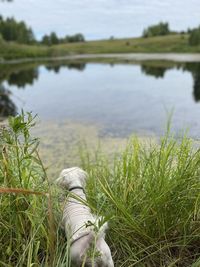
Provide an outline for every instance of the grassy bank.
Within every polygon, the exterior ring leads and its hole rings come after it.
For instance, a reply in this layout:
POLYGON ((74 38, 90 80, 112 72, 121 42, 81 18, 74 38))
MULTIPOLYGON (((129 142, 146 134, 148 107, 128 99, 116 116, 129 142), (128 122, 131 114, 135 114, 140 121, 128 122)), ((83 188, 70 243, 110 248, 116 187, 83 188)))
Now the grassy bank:
POLYGON ((48 47, 42 46, 24 45, 15 43, 1 42, 0 45, 0 60, 3 59, 12 59, 29 58, 48 57, 52 56, 51 55, 49 50, 48 47))
POLYGON ((116 39, 112 40, 90 41, 84 42, 55 45, 50 47, 38 45, 33 46, 14 44, 16 43, 0 43, 0 58, 9 59, 29 58, 46 57, 51 57, 64 56, 74 54, 92 54, 115 53, 142 53, 140 52, 149 53, 173 52, 178 53, 196 53, 200 52, 200 46, 189 46, 188 41, 188 34, 177 34, 175 35, 171 35, 159 37, 143 38, 136 38, 116 39))
MULTIPOLYGON (((88 154, 86 149, 81 150, 82 167, 89 172, 89 179, 86 192, 88 196, 89 204, 93 211, 106 217, 109 221, 110 228, 107 236, 107 240, 112 250, 115 266, 160 267, 170 267, 174 266, 189 267, 187 266, 198 267, 200 262, 200 150, 194 149, 191 140, 185 137, 179 139, 178 141, 167 133, 165 137, 161 138, 160 143, 150 142, 143 144, 135 138, 131 140, 123 153, 107 160, 100 152, 95 153, 95 157, 88 154)), ((59 203, 60 196, 54 184, 49 181, 44 167, 38 153, 39 144, 37 139, 31 138, 29 131, 35 122, 30 114, 26 118, 21 115, 10 120, 10 127, 1 130, 0 177, 0 196, 1 210, 0 221, 1 225, 0 232, 0 266, 70 266, 67 247, 67 242, 59 225, 61 210, 59 203)))

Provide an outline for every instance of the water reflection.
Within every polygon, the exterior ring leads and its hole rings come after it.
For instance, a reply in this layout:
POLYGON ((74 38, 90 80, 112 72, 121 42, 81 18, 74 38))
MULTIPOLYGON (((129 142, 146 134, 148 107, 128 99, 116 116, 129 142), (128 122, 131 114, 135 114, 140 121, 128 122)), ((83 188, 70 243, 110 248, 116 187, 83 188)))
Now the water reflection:
POLYGON ((191 72, 193 79, 193 93, 194 99, 196 102, 200 101, 200 63, 189 63, 185 64, 185 70, 186 70, 190 72, 191 72))
POLYGON ((200 71, 199 71, 195 73, 193 73, 194 84, 193 89, 194 87, 194 91, 193 93, 195 101, 198 101, 196 102, 200 101, 200 71))
POLYGON ((39 75, 38 66, 34 64, 26 64, 28 65, 20 64, 16 64, 6 65, 0 64, 0 83, 2 83, 6 81, 10 86, 15 85, 19 88, 23 88, 27 85, 33 85, 34 81, 35 81, 38 79, 39 75))
POLYGON ((11 93, 11 92, 2 85, 0 85, 0 119, 4 118, 11 115, 15 115, 16 113, 16 107, 14 103, 13 102, 10 97, 11 93))
POLYGON ((142 74, 143 72, 146 75, 154 76, 156 78, 164 78, 165 72, 170 68, 162 67, 157 67, 153 66, 153 67, 151 66, 142 64, 141 67, 142 74))
MULTIPOLYGON (((18 64, 4 65, 0 65, 0 120, 8 116, 17 114, 17 107, 11 99, 12 94, 11 91, 6 88, 3 84, 5 81, 10 86, 17 86, 17 88, 24 88, 28 85, 33 85, 35 81, 37 81, 39 77, 39 67, 37 63, 31 63, 27 64, 18 64)), ((83 63, 52 62, 46 62, 44 65, 48 71, 52 71, 57 74, 58 74, 61 68, 65 67, 69 69, 75 69, 79 71, 83 71, 87 64, 83 63)))
POLYGON ((154 76, 156 78, 164 78, 166 71, 171 69, 173 68, 182 69, 182 71, 186 71, 190 72, 193 78, 193 95, 194 99, 196 102, 200 101, 200 63, 199 63, 193 62, 195 63, 190 63, 178 64, 178 63, 174 66, 170 67, 162 66, 154 66, 147 64, 142 64, 141 67, 141 71, 146 75, 154 76))
POLYGON ((84 63, 73 62, 69 63, 53 62, 55 63, 51 63, 45 64, 46 69, 49 71, 53 71, 58 74, 61 68, 67 67, 69 69, 75 69, 79 71, 81 71, 85 70, 86 66, 86 64, 84 63))
MULTIPOLYGON (((60 71, 63 68, 71 69, 75 69, 79 71, 85 71, 87 63, 79 62, 64 62, 56 61, 56 62, 36 63, 18 64, 6 65, 0 64, 0 82, 7 81, 9 85, 15 85, 20 88, 25 87, 27 84, 31 85, 38 79, 39 75, 38 69, 41 65, 45 67, 48 71, 52 71, 58 75, 60 71)), ((191 73, 194 80, 194 86, 195 90, 199 87, 200 63, 174 63, 158 62, 160 63, 152 62, 147 62, 145 63, 141 63, 141 72, 148 76, 152 76, 156 78, 164 78, 167 71, 175 68, 183 71, 187 71, 191 73)), ((110 63, 111 68, 115 66, 114 63, 110 63)), ((195 96, 195 100, 199 100, 199 98, 195 96)), ((196 95, 196 93, 193 94, 196 95)))
POLYGON ((90 123, 97 123, 103 126, 102 133, 118 136, 124 136, 138 130, 145 132, 156 132, 160 134, 160 130, 166 120, 163 106, 170 109, 175 107, 177 111, 176 122, 176 127, 180 129, 186 126, 191 126, 193 132, 199 133, 200 127, 198 120, 200 109, 195 103, 200 101, 200 63, 178 63, 165 61, 163 62, 142 62, 140 65, 132 63, 122 64, 97 64, 78 62, 54 61, 56 62, 29 63, 23 64, 0 65, 0 81, 1 87, 0 112, 2 116, 13 115, 16 113, 17 107, 37 113, 44 119, 58 120, 60 122, 64 119, 75 121, 90 123), (151 76, 156 79, 150 79, 144 76, 151 76), (19 90, 16 88, 25 88, 25 90, 19 90))
POLYGON ((36 81, 38 78, 39 73, 37 68, 32 68, 34 69, 23 70, 16 72, 12 73, 8 76, 7 81, 9 85, 15 85, 19 88, 23 88, 27 85, 33 85, 34 81, 36 81))
MULTIPOLYGON (((7 81, 8 84, 12 86, 13 85, 17 86, 19 88, 23 88, 27 85, 33 85, 36 80, 38 80, 39 76, 39 72, 38 70, 40 65, 39 65, 36 63, 31 63, 27 64, 18 64, 6 65, 0 64, 0 83, 7 81)), ((48 63, 40 64, 42 65, 49 71, 53 71, 53 72, 58 74, 61 68, 74 69, 81 71, 85 70, 86 66, 86 64, 85 63, 61 62, 46 62, 48 63)))

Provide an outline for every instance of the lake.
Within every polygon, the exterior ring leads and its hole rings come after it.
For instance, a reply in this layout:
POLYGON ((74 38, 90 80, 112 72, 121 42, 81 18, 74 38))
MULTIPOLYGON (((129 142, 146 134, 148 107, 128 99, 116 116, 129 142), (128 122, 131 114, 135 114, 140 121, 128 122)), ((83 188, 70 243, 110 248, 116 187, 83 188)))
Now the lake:
POLYGON ((1 115, 5 118, 9 115, 15 114, 22 109, 38 114, 39 123, 34 132, 41 140, 40 152, 45 164, 49 167, 49 173, 50 177, 56 177, 62 168, 80 164, 79 153, 79 147, 83 140, 87 143, 88 149, 96 149, 100 139, 102 151, 109 155, 122 150, 127 142, 127 137, 135 134, 144 140, 156 138, 165 132, 167 122, 172 112, 172 131, 177 135, 188 129, 188 133, 193 139, 198 139, 200 135, 200 63, 191 63, 163 61, 157 61, 117 63, 110 62, 98 63, 91 62, 87 63, 75 61, 69 62, 68 61, 18 64, 0 65, 0 80, 1 88, 0 109, 1 115))
MULTIPOLYGON (((139 64, 111 64, 67 62, 59 62, 47 63, 40 65, 30 64, 21 64, 6 66, 0 65, 0 80, 4 88, 4 94, 8 96, 7 101, 8 109, 11 108, 10 112, 20 111, 22 108, 26 111, 31 111, 38 114, 41 122, 60 123, 67 121, 90 125, 97 125, 101 128, 100 135, 107 135, 115 137, 126 137, 132 134, 145 135, 161 135, 164 131, 169 114, 173 112, 172 127, 177 134, 182 130, 188 128, 190 137, 198 138, 200 133, 200 63, 184 63, 154 62, 150 61, 139 64)), ((6 104, 2 111, 6 114, 6 104)))

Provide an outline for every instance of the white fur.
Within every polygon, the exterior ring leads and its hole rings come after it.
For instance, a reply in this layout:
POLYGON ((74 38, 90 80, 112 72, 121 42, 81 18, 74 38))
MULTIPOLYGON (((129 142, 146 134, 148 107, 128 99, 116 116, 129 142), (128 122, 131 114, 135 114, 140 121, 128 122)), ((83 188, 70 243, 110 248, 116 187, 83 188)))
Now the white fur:
MULTIPOLYGON (((107 228, 107 223, 103 224, 96 235, 93 225, 98 225, 98 221, 102 218, 92 215, 90 208, 86 204, 87 200, 85 194, 82 189, 74 189, 71 193, 64 206, 63 215, 63 222, 65 230, 67 237, 71 239, 72 243, 70 253, 71 251, 71 259, 74 266, 81 266, 85 255, 92 242, 96 241, 96 249, 99 253, 100 256, 96 258, 94 263, 92 264, 90 259, 87 258, 85 266, 104 267, 114 267, 114 265, 109 247, 105 241, 105 231, 107 228), (91 222, 91 225, 87 227, 88 221, 91 222)), ((80 187, 85 188, 86 181, 87 177, 87 173, 81 169, 77 167, 72 168, 64 169, 57 180, 57 184, 64 188, 69 190, 74 187, 80 187)))

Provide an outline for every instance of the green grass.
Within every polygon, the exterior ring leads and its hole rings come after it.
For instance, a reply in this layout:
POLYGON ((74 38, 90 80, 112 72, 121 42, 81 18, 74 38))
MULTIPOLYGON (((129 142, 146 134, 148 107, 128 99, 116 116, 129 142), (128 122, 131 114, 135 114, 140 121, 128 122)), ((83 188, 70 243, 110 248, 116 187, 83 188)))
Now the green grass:
MULTIPOLYGON (((61 51, 69 51, 73 53, 84 54, 90 54, 113 53, 121 53, 142 52, 146 53, 161 52, 200 52, 200 46, 196 47, 190 47, 188 44, 188 35, 169 35, 167 36, 147 38, 131 38, 111 40, 94 41, 82 43, 78 43, 63 45, 58 45, 58 49, 61 51)), ((52 50, 52 54, 54 51, 56 54, 55 46, 52 50)))
POLYGON ((55 218, 60 218, 56 216, 54 211, 59 211, 58 202, 53 202, 53 198, 49 182, 46 175, 45 169, 41 161, 37 151, 38 145, 38 140, 30 136, 29 131, 34 125, 34 118, 28 113, 26 117, 23 113, 15 118, 10 118, 9 127, 1 129, 0 154, 0 205, 1 209, 0 218, 0 266, 63 266, 62 261, 69 262, 67 250, 67 244, 63 234, 60 235, 60 227, 56 226, 56 222, 55 218), (55 207, 53 209, 53 203, 55 203, 55 207))
POLYGON ((3 59, 12 59, 29 58, 33 58, 47 57, 51 56, 48 47, 42 46, 25 45, 9 42, 11 43, 6 42, 2 42, 1 44, 0 42, 0 60, 3 59))
POLYGON ((160 140, 160 145, 156 144, 142 145, 135 137, 130 141, 124 153, 116 158, 113 164, 111 164, 97 153, 96 161, 90 160, 89 154, 83 155, 83 166, 90 174, 90 181, 88 185, 89 201, 91 206, 97 211, 101 210, 102 214, 111 218, 110 224, 109 239, 114 255, 116 266, 133 266, 144 267, 179 266, 183 267, 196 266, 200 266, 195 262, 200 260, 200 150, 193 149, 192 142, 187 137, 183 137, 178 141, 168 134, 160 140))
POLYGON ((72 43, 56 45, 49 47, 38 45, 33 46, 2 42, 0 44, 0 58, 9 59, 31 58, 50 57, 54 57, 70 55, 77 54, 91 54, 114 53, 130 53, 132 52, 137 53, 141 52, 148 53, 158 53, 165 52, 186 53, 184 52, 196 53, 200 52, 200 46, 189 46, 188 41, 188 34, 174 34, 168 36, 145 38, 131 38, 110 40, 90 41, 85 42, 81 43, 72 43))
MULTIPOLYGON (((199 267, 200 255, 200 150, 194 147, 191 140, 186 137, 176 139, 168 133, 161 139, 159 144, 154 142, 144 145, 135 138, 131 139, 124 152, 113 159, 107 159, 99 151, 95 153, 95 157, 87 153, 87 149, 81 149, 82 167, 89 172, 89 179, 86 190, 90 207, 94 211, 108 219, 110 227, 107 236, 107 241, 112 250, 115 266, 160 267, 170 267, 174 266, 187 267, 199 267)), ((58 192, 55 186, 48 179, 38 152, 38 140, 30 136, 30 130, 35 122, 30 113, 26 116, 22 114, 10 120, 10 127, 1 130, 0 161, 0 203, 1 207, 0 220, 0 266, 70 266, 68 251, 69 246, 60 227, 61 211, 58 192)))

